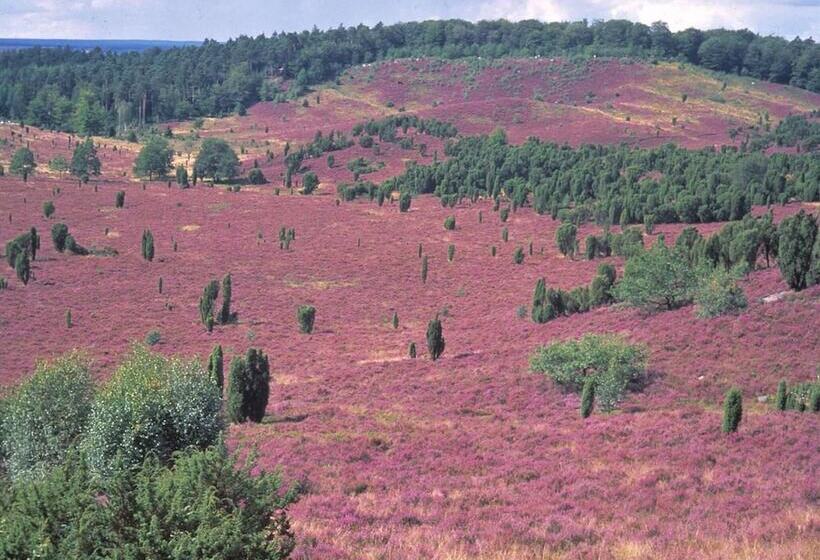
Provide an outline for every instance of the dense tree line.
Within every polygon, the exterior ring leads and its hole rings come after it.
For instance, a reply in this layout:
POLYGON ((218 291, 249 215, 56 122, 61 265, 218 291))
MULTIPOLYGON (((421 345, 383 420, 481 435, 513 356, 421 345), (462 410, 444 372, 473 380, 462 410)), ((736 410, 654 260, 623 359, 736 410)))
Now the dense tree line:
POLYGON ((447 160, 427 166, 410 163, 404 174, 383 183, 384 190, 434 194, 444 197, 475 199, 479 196, 505 197, 511 200, 513 210, 530 203, 537 212, 577 223, 594 220, 599 223, 622 224, 644 223, 647 218, 653 223, 683 222, 688 223, 737 220, 747 214, 752 206, 786 201, 792 197, 811 202, 820 200, 820 160, 811 154, 775 154, 768 157, 760 153, 743 153, 731 147, 693 151, 667 145, 653 149, 639 149, 626 146, 585 145, 575 149, 532 138, 520 146, 509 145, 503 132, 499 130, 488 136, 463 138, 446 146, 447 160))
POLYGON ((300 93, 309 85, 333 79, 351 65, 401 57, 433 56, 442 58, 570 55, 621 56, 681 60, 716 71, 733 72, 820 92, 820 47, 811 40, 763 37, 747 30, 699 30, 690 28, 673 34, 661 21, 650 26, 623 20, 544 23, 532 20, 513 23, 501 20, 470 23, 459 19, 317 30, 235 38, 224 43, 208 40, 201 46, 116 54, 96 49, 86 52, 63 49, 34 48, 0 54, 0 116, 49 128, 92 134, 123 132, 127 127, 159 121, 240 112, 256 101, 282 98, 281 83, 289 81, 291 95, 300 93))

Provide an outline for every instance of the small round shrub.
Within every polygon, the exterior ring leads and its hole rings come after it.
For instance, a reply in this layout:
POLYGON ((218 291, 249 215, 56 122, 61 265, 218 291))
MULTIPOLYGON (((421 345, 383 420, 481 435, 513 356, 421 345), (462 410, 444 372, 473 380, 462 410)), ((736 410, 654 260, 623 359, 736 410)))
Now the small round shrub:
POLYGON ((50 218, 55 212, 55 204, 51 201, 45 201, 43 204, 43 214, 46 218, 50 218))
POLYGON ((307 334, 312 333, 314 325, 316 311, 314 307, 309 305, 301 305, 297 310, 297 318, 301 332, 307 334))
POLYGON ((456 222, 455 218, 456 217, 451 215, 446 218, 444 222, 444 229, 447 230, 454 230, 456 226, 456 222))

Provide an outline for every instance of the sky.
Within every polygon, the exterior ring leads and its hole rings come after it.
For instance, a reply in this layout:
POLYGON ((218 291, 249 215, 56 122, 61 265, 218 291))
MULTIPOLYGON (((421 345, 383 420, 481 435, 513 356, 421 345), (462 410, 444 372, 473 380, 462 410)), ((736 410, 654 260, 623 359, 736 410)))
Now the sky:
POLYGON ((17 38, 198 40, 206 38, 223 40, 243 34, 252 36, 280 31, 298 31, 316 26, 321 29, 346 25, 385 23, 431 19, 461 18, 473 21, 504 18, 511 20, 534 19, 545 21, 589 20, 621 18, 650 24, 655 21, 665 21, 673 31, 691 27, 706 29, 718 27, 750 29, 761 34, 820 39, 820 0, 731 0, 715 1, 693 0, 384 0, 219 0, 0 0, 0 37, 17 38))

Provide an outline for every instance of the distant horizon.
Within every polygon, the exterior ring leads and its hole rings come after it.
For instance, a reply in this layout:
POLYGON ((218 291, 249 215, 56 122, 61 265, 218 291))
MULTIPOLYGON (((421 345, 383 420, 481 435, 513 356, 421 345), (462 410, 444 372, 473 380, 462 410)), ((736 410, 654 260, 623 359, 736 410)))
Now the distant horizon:
POLYGON ((68 2, 49 0, 0 0, 0 35, 6 39, 37 40, 145 41, 200 42, 210 39, 222 42, 241 36, 253 37, 283 32, 299 32, 316 28, 325 30, 362 24, 372 27, 378 23, 389 25, 405 22, 458 19, 472 22, 503 19, 513 22, 531 19, 543 22, 588 21, 623 19, 648 25, 656 21, 664 21, 673 32, 692 27, 700 29, 747 29, 763 36, 774 35, 791 40, 797 37, 804 39, 820 37, 820 0, 729 0, 719 3, 703 0, 629 0, 616 2, 611 0, 415 0, 411 4, 373 5, 357 0, 342 3, 329 0, 315 0, 296 5, 282 0, 244 0, 221 4, 202 3, 191 0, 178 0, 171 4, 158 0, 80 0, 68 2))

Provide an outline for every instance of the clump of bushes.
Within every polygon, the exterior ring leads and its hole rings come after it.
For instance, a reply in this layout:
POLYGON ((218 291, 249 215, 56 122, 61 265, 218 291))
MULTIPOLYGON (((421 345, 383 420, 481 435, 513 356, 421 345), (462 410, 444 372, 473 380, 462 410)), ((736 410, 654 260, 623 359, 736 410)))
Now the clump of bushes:
POLYGON ((579 286, 568 292, 547 287, 543 278, 537 281, 533 294, 531 315, 534 322, 539 323, 544 323, 560 316, 585 312, 594 307, 608 304, 613 301, 612 290, 616 276, 616 272, 613 266, 608 264, 601 264, 589 287, 579 286))
POLYGON ((319 180, 315 172, 310 171, 306 173, 303 179, 302 186, 302 194, 309 195, 315 191, 319 184, 319 180))
POLYGON ((644 380, 647 358, 647 349, 641 345, 630 344, 622 338, 614 335, 599 335, 587 334, 580 339, 554 343, 537 350, 530 358, 530 367, 532 371, 546 374, 559 385, 571 391, 580 391, 588 381, 594 384, 594 397, 603 411, 611 411, 618 405, 628 387, 639 384, 644 380))
POLYGON ((408 212, 410 208, 412 199, 411 195, 407 192, 402 192, 399 197, 399 212, 408 212))
POLYGON ((305 334, 309 334, 313 332, 316 311, 314 307, 309 305, 301 305, 297 310, 297 320, 299 324, 300 332, 305 334))
POLYGON ((808 411, 815 412, 820 412, 820 377, 814 381, 795 384, 790 386, 784 379, 779 383, 775 399, 775 407, 780 411, 792 410, 800 412, 808 411))

